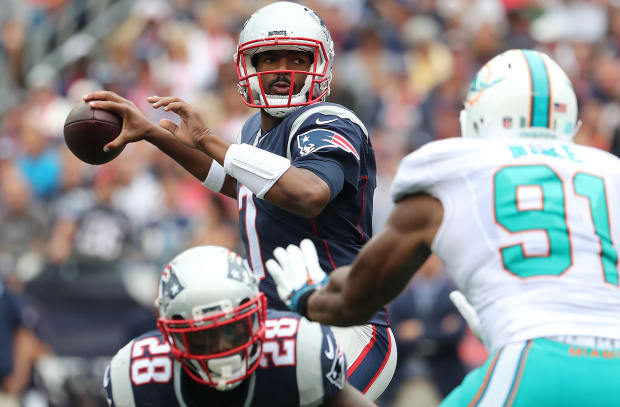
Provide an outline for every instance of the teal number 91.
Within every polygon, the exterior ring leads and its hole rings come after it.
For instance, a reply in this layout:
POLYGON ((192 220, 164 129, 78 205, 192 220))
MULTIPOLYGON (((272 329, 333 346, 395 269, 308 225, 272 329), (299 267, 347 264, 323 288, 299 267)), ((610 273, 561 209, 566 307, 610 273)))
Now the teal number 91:
MULTIPOLYGON (((562 179, 547 165, 529 165, 504 167, 495 174, 494 205, 496 222, 511 233, 540 230, 544 231, 548 238, 548 253, 541 255, 527 255, 522 244, 518 244, 501 248, 500 251, 504 267, 515 275, 524 278, 548 275, 559 276, 572 265, 572 250, 566 215, 565 196, 562 179), (526 210, 519 210, 517 191, 522 186, 540 187, 542 203, 541 208, 526 210)), ((573 179, 573 185, 576 194, 588 199, 593 225, 601 246, 601 261, 605 282, 615 285, 619 285, 617 267, 618 255, 612 243, 605 187, 603 178, 585 173, 577 173, 573 179)))

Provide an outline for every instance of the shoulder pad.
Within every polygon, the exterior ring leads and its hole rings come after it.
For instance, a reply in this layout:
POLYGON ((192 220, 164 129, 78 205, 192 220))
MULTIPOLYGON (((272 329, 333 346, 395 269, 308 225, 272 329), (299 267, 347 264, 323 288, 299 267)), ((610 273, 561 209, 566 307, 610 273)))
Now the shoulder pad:
POLYGON ((337 341, 327 326, 301 318, 298 333, 297 356, 297 367, 296 371, 299 390, 300 406, 315 405, 321 402, 327 397, 334 396, 334 391, 339 392, 342 388, 346 380, 346 361, 337 341))
POLYGON ((448 177, 454 178, 463 170, 471 167, 472 162, 477 161, 473 157, 480 154, 484 146, 489 144, 489 140, 479 139, 466 139, 458 137, 430 142, 403 158, 401 162, 391 187, 391 196, 395 202, 409 195, 419 192, 426 192, 437 182, 448 177))
POLYGON ((316 125, 328 124, 337 120, 347 120, 359 127, 368 141, 369 135, 368 131, 359 118, 351 111, 341 106, 333 104, 321 103, 305 111, 295 118, 291 126, 287 144, 287 158, 291 159, 290 149, 292 140, 299 130, 311 116, 316 115, 336 116, 336 118, 327 118, 323 120, 319 117, 316 118, 316 125))

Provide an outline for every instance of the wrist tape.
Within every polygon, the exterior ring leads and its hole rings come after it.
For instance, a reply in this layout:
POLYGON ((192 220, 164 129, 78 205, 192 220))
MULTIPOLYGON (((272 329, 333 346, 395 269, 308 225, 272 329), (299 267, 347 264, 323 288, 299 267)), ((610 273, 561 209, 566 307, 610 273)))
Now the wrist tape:
POLYGON ((224 169, 217 161, 213 160, 209 171, 207 176, 203 182, 203 185, 208 188, 215 192, 220 192, 223 186, 225 180, 226 174, 224 169))

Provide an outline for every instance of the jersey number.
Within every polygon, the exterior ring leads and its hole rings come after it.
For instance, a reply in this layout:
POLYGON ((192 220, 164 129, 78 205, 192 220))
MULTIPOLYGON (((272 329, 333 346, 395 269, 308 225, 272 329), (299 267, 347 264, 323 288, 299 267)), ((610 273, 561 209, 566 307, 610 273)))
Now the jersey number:
POLYGON ((261 279, 265 278, 265 274, 261 252, 260 241, 256 229, 256 223, 257 209, 254 203, 254 194, 244 186, 242 185, 239 190, 238 197, 239 195, 238 201, 240 216, 244 216, 245 232, 247 240, 247 247, 248 255, 251 267, 256 276, 261 279), (242 212, 244 209, 244 205, 245 207, 244 215, 242 212))
MULTIPOLYGON (((548 252, 544 255, 526 255, 523 244, 518 244, 501 248, 500 251, 504 267, 511 272, 522 278, 545 275, 560 275, 572 265, 571 247, 567 219, 563 181, 552 169, 545 165, 531 165, 529 166, 509 166, 498 171, 494 178, 494 204, 496 221, 510 233, 541 230, 545 232, 548 240, 548 252), (537 208, 519 208, 519 188, 540 188, 541 203, 537 208)), ((580 172, 573 177, 573 185, 575 194, 588 200, 592 222, 601 247, 601 260, 605 282, 618 286, 618 272, 616 266, 618 259, 618 254, 612 243, 606 192, 603 178, 593 175, 580 172)))
POLYGON ((295 318, 284 317, 279 319, 268 319, 266 322, 266 328, 265 339, 263 343, 263 357, 260 364, 262 368, 269 368, 269 360, 271 360, 273 366, 294 366, 296 363, 296 336, 299 320, 295 318))
POLYGON ((170 381, 172 377, 172 362, 169 356, 170 348, 167 343, 162 343, 157 337, 148 337, 135 342, 132 347, 130 371, 130 377, 133 384, 137 386, 147 384, 152 382, 161 383, 166 383, 170 381), (146 347, 151 356, 145 356, 145 351, 146 347))

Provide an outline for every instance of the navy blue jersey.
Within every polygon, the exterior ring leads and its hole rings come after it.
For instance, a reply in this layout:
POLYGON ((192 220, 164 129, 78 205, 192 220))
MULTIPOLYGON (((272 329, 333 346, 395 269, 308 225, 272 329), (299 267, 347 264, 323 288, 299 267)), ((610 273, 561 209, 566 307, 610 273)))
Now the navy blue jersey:
POLYGON ((268 310, 266 325, 266 334, 260 366, 251 377, 244 380, 241 385, 229 391, 219 391, 193 380, 173 357, 167 344, 158 330, 151 331, 132 340, 115 355, 106 371, 103 382, 110 407, 148 407, 249 406, 259 407, 268 406, 315 406, 337 395, 343 388, 346 376, 346 360, 330 328, 303 318, 294 313, 268 310))
POLYGON ((13 371, 13 347, 14 337, 19 327, 23 324, 22 319, 22 308, 18 298, 8 291, 0 279, 0 380, 13 371))
MULTIPOLYGON (((238 182, 237 191, 240 216, 240 231, 246 250, 246 255, 254 272, 261 278, 260 288, 266 295, 272 308, 285 310, 285 306, 278 296, 274 281, 265 271, 264 262, 273 257, 274 248, 298 243, 307 238, 313 241, 317 250, 321 266, 328 274, 338 266, 351 264, 362 246, 372 235, 372 213, 373 195, 376 184, 376 167, 373 149, 366 129, 353 112, 339 105, 330 103, 319 103, 298 109, 265 134, 261 134, 261 115, 257 112, 244 124, 238 142, 252 145, 291 160, 291 165, 309 170, 325 181, 330 188, 331 200, 321 214, 311 219, 296 215, 259 198, 238 182)), ((385 313, 381 311, 370 322, 387 324, 385 313)))

